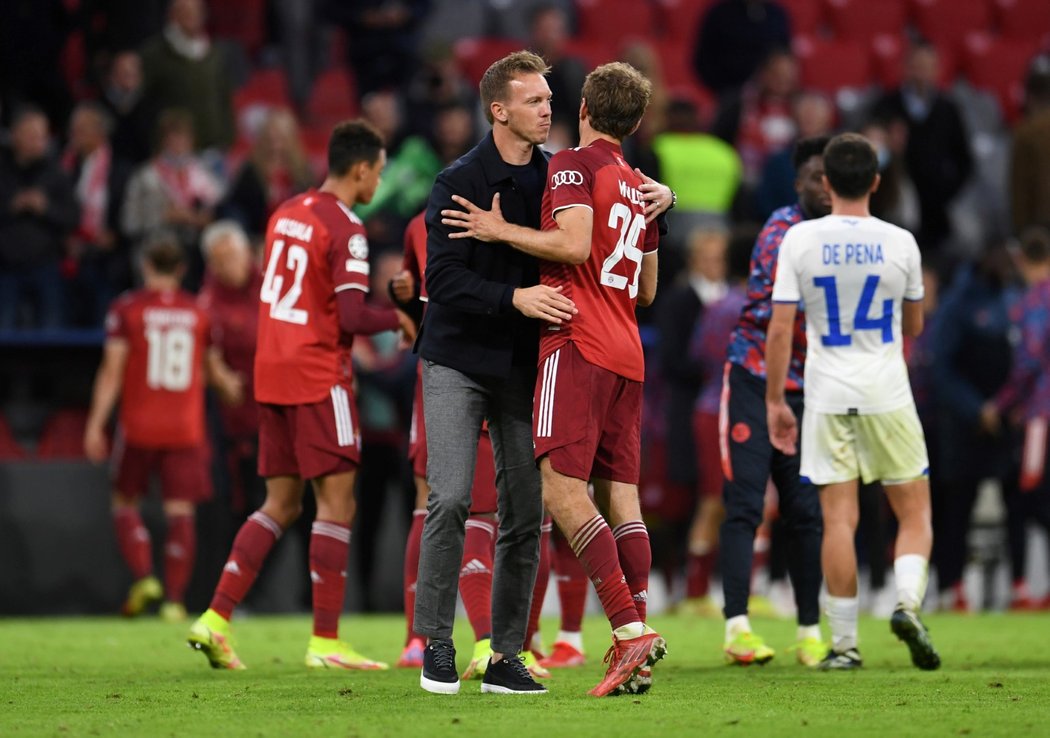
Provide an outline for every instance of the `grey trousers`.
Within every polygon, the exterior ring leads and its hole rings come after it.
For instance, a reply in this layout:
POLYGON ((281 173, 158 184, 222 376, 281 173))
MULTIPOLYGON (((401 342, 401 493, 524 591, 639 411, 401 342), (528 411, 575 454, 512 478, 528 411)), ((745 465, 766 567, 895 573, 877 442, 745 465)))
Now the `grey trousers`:
POLYGON ((427 479, 430 486, 427 515, 422 536, 416 591, 414 631, 429 638, 452 638, 459 578, 480 430, 487 417, 495 460, 499 523, 494 562, 492 601, 492 650, 515 655, 522 649, 538 565, 540 530, 543 514, 540 477, 534 458, 532 436, 532 410, 535 382, 534 371, 516 368, 508 379, 471 376, 433 362, 423 361, 423 398, 428 452, 427 479))

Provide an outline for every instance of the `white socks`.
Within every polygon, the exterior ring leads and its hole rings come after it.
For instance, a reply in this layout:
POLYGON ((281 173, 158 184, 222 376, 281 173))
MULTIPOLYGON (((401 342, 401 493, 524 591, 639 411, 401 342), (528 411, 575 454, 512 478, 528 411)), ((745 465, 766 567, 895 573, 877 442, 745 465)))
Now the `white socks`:
POLYGON ((828 595, 826 599, 825 613, 828 617, 831 633, 833 650, 838 653, 857 647, 857 628, 859 601, 857 597, 839 597, 828 595))
POLYGON ((801 641, 810 638, 818 640, 822 640, 820 628, 818 624, 807 626, 799 625, 797 628, 796 640, 801 641))
POLYGON ((640 637, 646 632, 645 624, 639 621, 635 621, 616 628, 613 633, 619 641, 640 637))
POLYGON ((895 559, 894 564, 895 581, 898 595, 898 601, 906 609, 918 612, 921 608, 925 594, 928 578, 928 561, 925 557, 915 554, 906 554, 895 559))
POLYGON ((737 616, 727 619, 725 626, 725 639, 727 642, 740 633, 748 633, 752 632, 747 614, 737 616))
POLYGON ((583 653, 582 633, 559 630, 557 635, 556 642, 561 642, 569 644, 578 651, 583 653))

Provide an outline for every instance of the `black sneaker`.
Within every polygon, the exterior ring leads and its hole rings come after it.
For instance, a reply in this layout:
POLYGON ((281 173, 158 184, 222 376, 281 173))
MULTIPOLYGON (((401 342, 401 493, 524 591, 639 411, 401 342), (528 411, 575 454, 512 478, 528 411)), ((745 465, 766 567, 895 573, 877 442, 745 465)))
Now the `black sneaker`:
POLYGON ((481 690, 484 693, 511 694, 546 694, 547 690, 543 685, 535 681, 519 655, 505 657, 498 661, 490 661, 484 675, 481 690))
POLYGON ((926 627, 914 612, 899 606, 890 617, 891 631, 908 646, 913 664, 917 667, 924 670, 937 670, 941 663, 940 658, 933 645, 926 627))
POLYGON ((439 694, 458 694, 460 687, 460 683, 456 666, 455 651, 452 639, 432 639, 423 652, 423 663, 420 680, 420 687, 429 692, 439 694))
POLYGON ((855 648, 851 648, 841 652, 837 652, 830 648, 825 658, 817 665, 818 669, 823 671, 842 670, 854 670, 862 667, 862 659, 859 651, 855 648))

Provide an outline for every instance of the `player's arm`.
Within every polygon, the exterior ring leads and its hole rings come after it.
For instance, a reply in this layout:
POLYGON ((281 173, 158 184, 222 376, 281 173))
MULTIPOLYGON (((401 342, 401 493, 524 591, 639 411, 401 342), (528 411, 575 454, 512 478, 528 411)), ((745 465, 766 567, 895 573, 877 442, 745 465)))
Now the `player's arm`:
POLYGON ((484 210, 465 198, 454 194, 451 199, 466 210, 442 209, 442 223, 461 230, 450 234, 450 238, 473 238, 486 242, 505 242, 520 251, 547 261, 577 265, 585 262, 590 255, 593 213, 589 207, 579 206, 564 208, 555 212, 554 217, 557 227, 550 230, 538 230, 510 223, 503 218, 500 205, 500 196, 498 192, 493 197, 491 210, 484 210))
POLYGON ((84 442, 85 453, 89 460, 98 463, 105 461, 108 453, 105 431, 105 427, 119 399, 129 351, 128 342, 122 338, 111 338, 106 340, 103 349, 103 358, 94 383, 91 405, 85 429, 84 442))
POLYGON ((207 383, 215 389, 223 403, 232 406, 239 406, 244 400, 244 382, 241 376, 229 367, 223 358, 221 352, 217 346, 213 345, 208 347, 205 353, 205 375, 207 383))
POLYGON ((639 279, 637 302, 639 306, 646 307, 650 306, 655 299, 657 289, 658 267, 658 252, 654 251, 643 255, 639 279))
POLYGON ((767 375, 766 398, 768 427, 772 445, 785 454, 794 454, 797 437, 797 421, 793 412, 786 402, 785 395, 785 388, 791 353, 793 329, 797 308, 797 304, 775 302, 772 307, 772 313, 767 333, 765 362, 767 375))
POLYGON ((905 300, 902 304, 902 330, 905 336, 917 337, 922 333, 924 326, 923 300, 905 300))

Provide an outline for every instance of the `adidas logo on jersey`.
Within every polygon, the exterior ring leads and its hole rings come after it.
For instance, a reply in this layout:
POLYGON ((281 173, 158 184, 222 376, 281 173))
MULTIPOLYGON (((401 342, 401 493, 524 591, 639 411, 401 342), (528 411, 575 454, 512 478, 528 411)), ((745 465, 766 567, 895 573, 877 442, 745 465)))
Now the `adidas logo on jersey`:
POLYGON ((490 569, 483 564, 479 559, 472 559, 463 566, 460 572, 460 577, 473 574, 486 574, 490 573, 490 569))
POLYGON ((228 572, 235 575, 241 575, 241 571, 238 564, 235 560, 229 560, 223 568, 223 572, 228 572))
POLYGON ((322 584, 323 580, 321 576, 315 571, 311 570, 310 574, 311 582, 315 584, 322 584))

